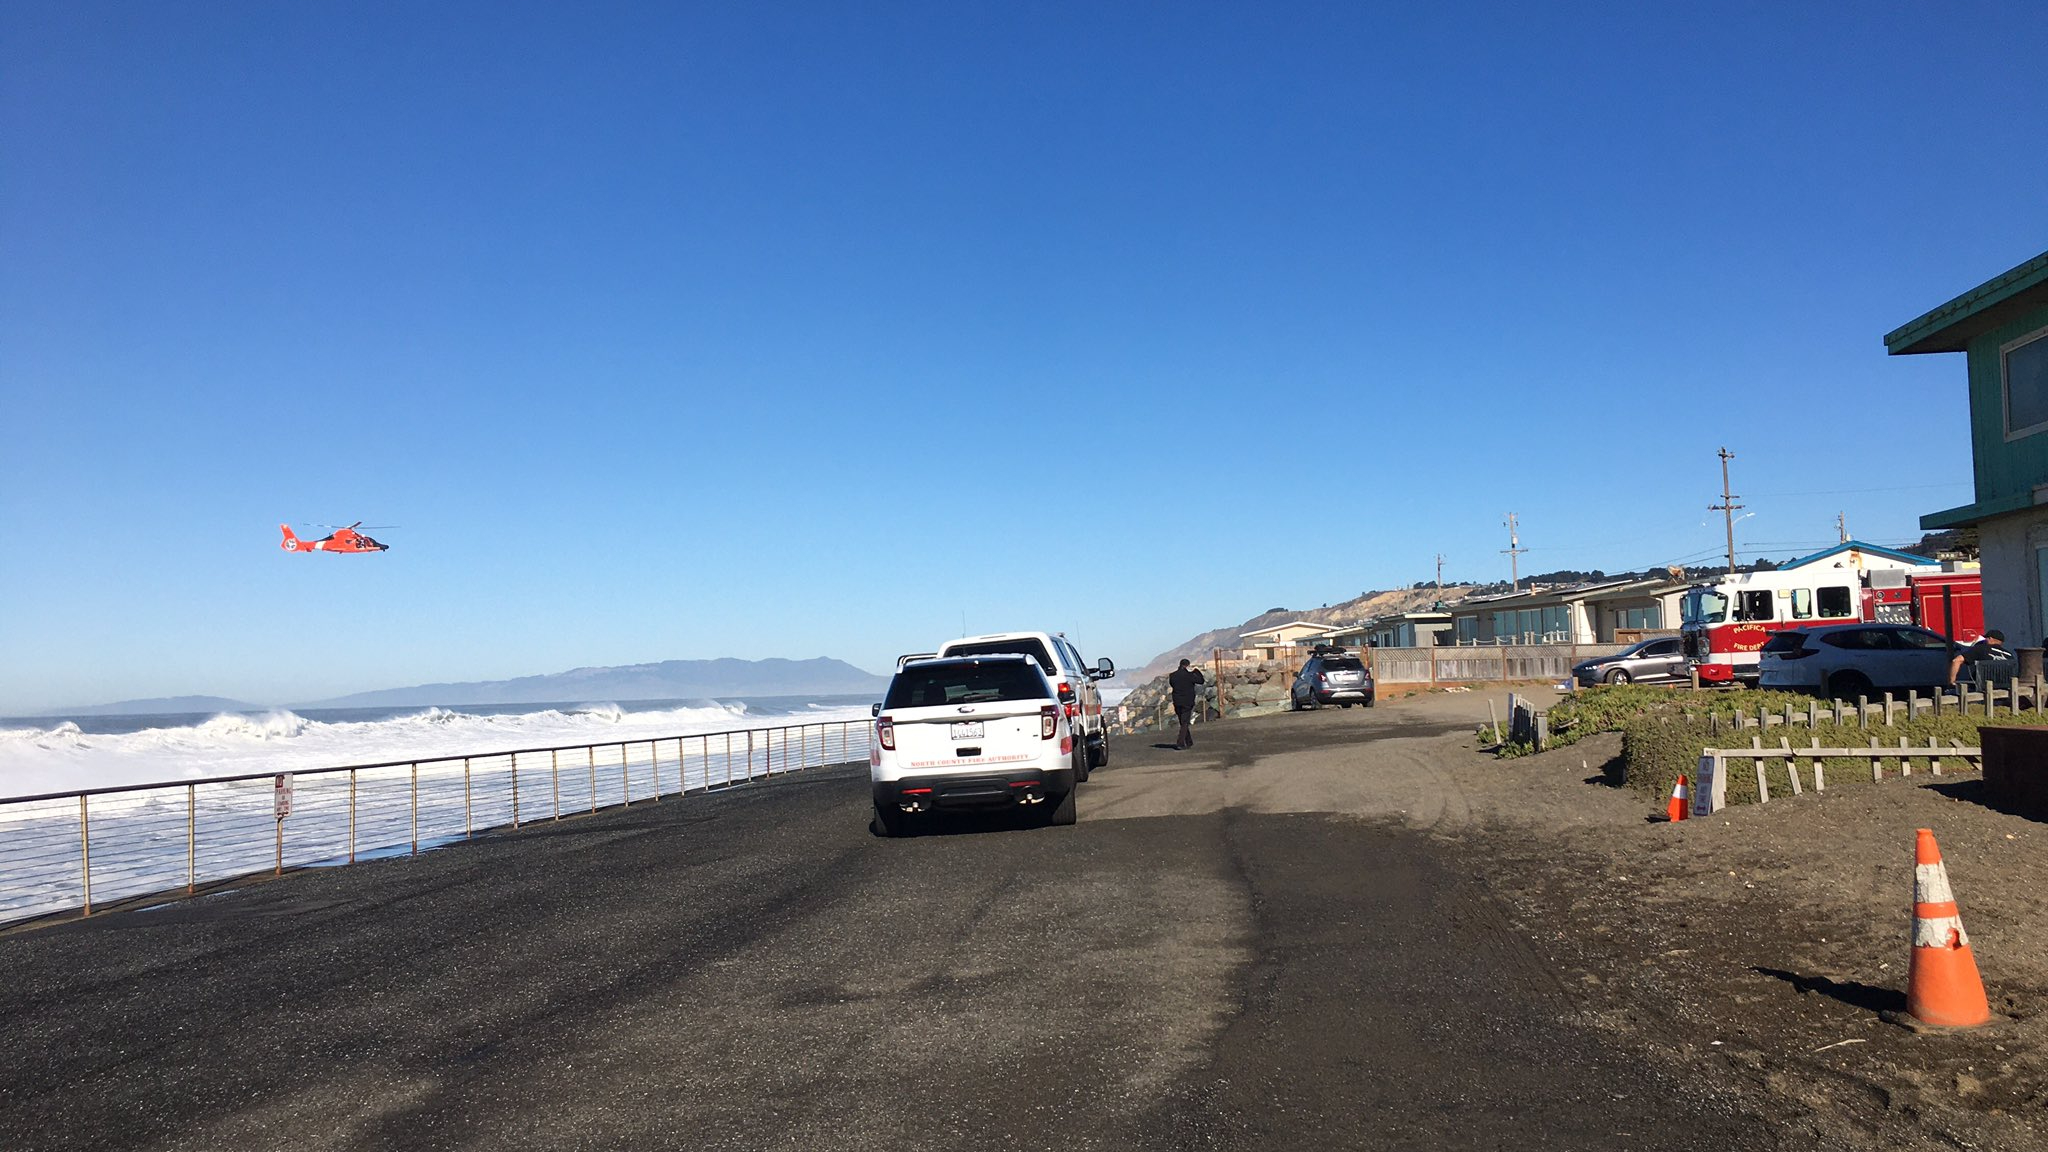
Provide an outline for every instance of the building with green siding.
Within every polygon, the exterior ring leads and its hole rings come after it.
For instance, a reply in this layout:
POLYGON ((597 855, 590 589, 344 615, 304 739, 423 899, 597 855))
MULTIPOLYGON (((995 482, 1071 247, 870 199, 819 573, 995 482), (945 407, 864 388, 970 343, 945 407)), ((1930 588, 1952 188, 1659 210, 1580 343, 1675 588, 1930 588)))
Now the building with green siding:
POLYGON ((2044 253, 1896 329, 1883 338, 1890 355, 1963 352, 1966 357, 1976 497, 1971 504, 1922 516, 1924 530, 1976 527, 1980 537, 1986 627, 2003 630, 2010 645, 2041 645, 2048 606, 2048 253, 2044 253))

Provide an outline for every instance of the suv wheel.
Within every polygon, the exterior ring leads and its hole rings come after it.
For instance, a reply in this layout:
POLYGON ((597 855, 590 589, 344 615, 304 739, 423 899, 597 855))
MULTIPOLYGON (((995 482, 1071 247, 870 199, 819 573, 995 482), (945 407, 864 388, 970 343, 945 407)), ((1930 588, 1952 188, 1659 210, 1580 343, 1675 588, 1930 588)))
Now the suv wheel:
POLYGON ((1071 826, 1077 823, 1076 790, 1069 789, 1060 799, 1048 816, 1048 825, 1053 826, 1071 826))
POLYGON ((905 828, 904 814, 901 810, 878 803, 874 805, 875 815, 871 828, 875 835, 886 838, 900 837, 904 834, 905 828))
POLYGON ((1836 699, 1852 700, 1860 696, 1868 697, 1872 689, 1872 682, 1862 673, 1851 671, 1840 671, 1829 677, 1827 684, 1829 694, 1836 699))
POLYGON ((1106 731, 1097 736, 1088 746, 1088 760, 1091 769, 1106 766, 1109 761, 1109 752, 1107 735, 1106 731))

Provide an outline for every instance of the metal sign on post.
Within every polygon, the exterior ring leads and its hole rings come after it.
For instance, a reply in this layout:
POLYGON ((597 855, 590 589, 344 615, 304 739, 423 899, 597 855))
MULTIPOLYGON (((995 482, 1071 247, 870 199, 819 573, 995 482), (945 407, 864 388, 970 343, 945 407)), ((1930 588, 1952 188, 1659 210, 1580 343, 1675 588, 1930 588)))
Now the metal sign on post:
POLYGON ((277 774, 274 778, 274 811, 276 835, 275 874, 282 875, 283 843, 283 823, 291 813, 292 779, 291 774, 277 774))
POLYGON ((1709 752, 1700 756, 1691 790, 1691 816, 1696 817, 1705 817, 1725 806, 1726 782, 1720 758, 1709 752))

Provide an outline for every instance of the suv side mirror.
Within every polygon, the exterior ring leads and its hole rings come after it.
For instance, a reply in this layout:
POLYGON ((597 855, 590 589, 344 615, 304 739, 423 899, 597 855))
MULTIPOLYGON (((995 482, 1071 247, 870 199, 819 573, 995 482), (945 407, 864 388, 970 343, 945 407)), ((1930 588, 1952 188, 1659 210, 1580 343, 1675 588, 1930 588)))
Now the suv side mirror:
POLYGON ((1095 679, 1106 679, 1115 675, 1115 668, 1109 657, 1098 658, 1095 679))
POLYGON ((878 702, 871 705, 871 717, 878 718, 882 709, 882 704, 878 702))

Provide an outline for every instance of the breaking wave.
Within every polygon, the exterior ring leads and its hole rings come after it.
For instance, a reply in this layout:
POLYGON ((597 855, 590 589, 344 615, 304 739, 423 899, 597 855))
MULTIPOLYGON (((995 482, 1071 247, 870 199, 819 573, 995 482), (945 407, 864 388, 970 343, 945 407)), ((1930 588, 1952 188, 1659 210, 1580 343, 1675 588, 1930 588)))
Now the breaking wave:
POLYGON ((260 713, 216 715, 198 724, 108 734, 85 732, 72 720, 39 727, 0 728, 0 798, 145 783, 173 782, 209 777, 473 755, 519 749, 643 740, 805 722, 867 719, 867 708, 813 701, 788 713, 754 714, 743 703, 706 700, 640 711, 607 701, 522 712, 487 713, 433 706, 376 719, 316 719, 283 709, 260 713))

